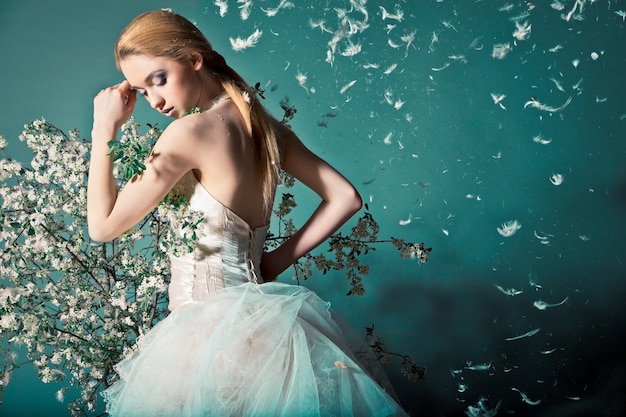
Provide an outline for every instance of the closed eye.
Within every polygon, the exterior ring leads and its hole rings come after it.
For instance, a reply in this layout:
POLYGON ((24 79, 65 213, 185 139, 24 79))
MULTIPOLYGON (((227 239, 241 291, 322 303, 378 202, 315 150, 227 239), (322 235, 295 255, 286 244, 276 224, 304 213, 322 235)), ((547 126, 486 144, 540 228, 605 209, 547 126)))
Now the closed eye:
POLYGON ((165 73, 163 72, 156 72, 158 73, 154 74, 152 82, 155 86, 162 86, 166 84, 167 78, 165 73))
MULTIPOLYGON (((152 85, 157 86, 164 86, 167 81, 167 77, 165 71, 157 71, 147 78, 152 85)), ((132 87, 130 88, 135 90, 144 97, 148 97, 148 93, 146 89, 132 87)))

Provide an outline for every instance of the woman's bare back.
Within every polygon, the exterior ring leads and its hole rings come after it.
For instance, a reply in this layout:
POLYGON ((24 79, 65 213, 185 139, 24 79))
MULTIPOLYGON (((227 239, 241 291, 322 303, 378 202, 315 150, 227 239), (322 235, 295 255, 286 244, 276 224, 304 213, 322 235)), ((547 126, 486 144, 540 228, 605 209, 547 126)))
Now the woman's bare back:
POLYGON ((257 173, 255 151, 251 138, 245 133, 243 121, 236 105, 230 99, 222 99, 204 114, 192 115, 198 118, 196 129, 199 145, 191 150, 197 162, 197 168, 193 170, 196 177, 206 190, 215 198, 242 218, 253 228, 265 225, 269 222, 263 211, 263 195, 259 177, 257 173))

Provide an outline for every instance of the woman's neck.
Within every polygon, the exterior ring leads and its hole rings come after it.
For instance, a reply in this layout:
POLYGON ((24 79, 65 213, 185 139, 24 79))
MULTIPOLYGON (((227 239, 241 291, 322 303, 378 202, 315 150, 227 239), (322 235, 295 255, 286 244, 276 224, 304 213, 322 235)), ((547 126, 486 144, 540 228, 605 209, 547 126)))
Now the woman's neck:
POLYGON ((200 71, 199 74, 201 85, 200 90, 201 90, 197 106, 199 107, 201 111, 212 107, 223 93, 224 89, 221 83, 217 77, 207 71, 200 71))

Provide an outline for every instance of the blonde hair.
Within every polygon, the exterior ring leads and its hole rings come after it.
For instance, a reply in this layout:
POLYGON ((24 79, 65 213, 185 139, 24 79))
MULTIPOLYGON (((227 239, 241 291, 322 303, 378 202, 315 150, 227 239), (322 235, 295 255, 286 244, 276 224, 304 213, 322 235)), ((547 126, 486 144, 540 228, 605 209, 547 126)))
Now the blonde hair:
POLYGON ((215 74, 226 92, 237 106, 244 119, 246 131, 252 139, 257 160, 256 168, 261 181, 265 214, 269 215, 273 204, 274 194, 280 168, 280 150, 272 124, 272 119, 258 100, 255 91, 245 82, 241 76, 228 65, 220 54, 213 50, 212 45, 195 25, 185 18, 169 10, 164 9, 144 13, 134 18, 121 33, 115 46, 115 58, 118 69, 121 60, 132 55, 142 55, 156 57, 169 57, 182 64, 190 63, 193 53, 200 53, 207 68, 215 74))

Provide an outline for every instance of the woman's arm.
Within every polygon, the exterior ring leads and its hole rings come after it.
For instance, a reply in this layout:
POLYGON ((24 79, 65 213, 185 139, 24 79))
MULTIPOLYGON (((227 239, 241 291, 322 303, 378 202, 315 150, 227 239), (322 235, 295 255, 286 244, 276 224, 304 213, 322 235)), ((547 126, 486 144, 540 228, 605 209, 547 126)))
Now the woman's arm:
POLYGON ((125 81, 121 84, 102 90, 94 100, 94 124, 92 132, 92 146, 88 182, 87 203, 89 236, 96 241, 106 241, 111 240, 126 232, 143 218, 159 203, 182 176, 186 172, 192 168, 192 160, 188 153, 189 147, 183 145, 180 141, 191 140, 190 134, 182 134, 183 124, 173 122, 162 134, 145 164, 146 168, 141 175, 135 176, 118 195, 116 184, 112 172, 113 167, 112 156, 108 156, 109 149, 107 142, 115 138, 122 124, 131 115, 136 99, 134 91, 130 90, 129 83, 125 81))
POLYGON ((306 148, 293 132, 284 127, 280 127, 279 133, 284 142, 282 168, 315 192, 321 197, 322 201, 308 220, 297 232, 274 251, 264 254, 262 262, 262 274, 265 281, 274 280, 277 276, 300 258, 323 242, 361 208, 362 204, 361 198, 354 186, 344 177, 330 165, 306 148))

